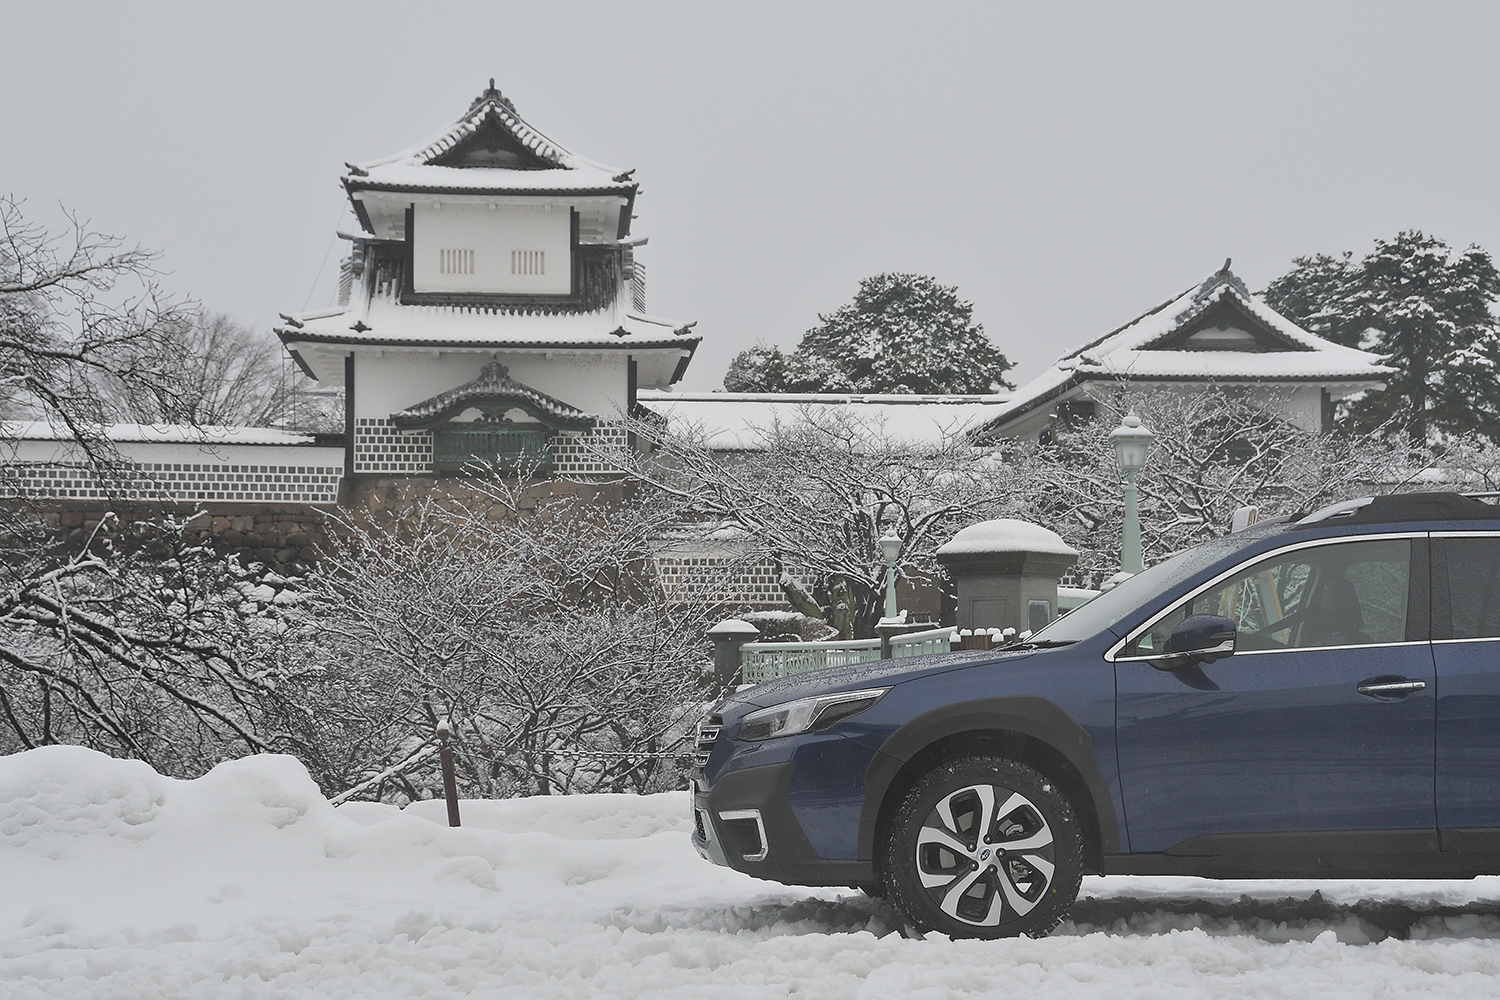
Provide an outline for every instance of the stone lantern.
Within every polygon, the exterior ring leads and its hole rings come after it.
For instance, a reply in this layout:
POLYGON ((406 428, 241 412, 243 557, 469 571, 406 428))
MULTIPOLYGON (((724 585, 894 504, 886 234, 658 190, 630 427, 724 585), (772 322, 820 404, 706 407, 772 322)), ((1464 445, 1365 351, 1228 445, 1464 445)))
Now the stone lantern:
POLYGON ((1015 628, 1019 631, 1035 631, 1051 621, 1056 612, 1058 579, 1077 561, 1079 553, 1052 531, 1014 518, 985 521, 963 529, 937 550, 936 557, 958 584, 958 627, 964 629, 1015 628))
POLYGON ((759 637, 759 630, 747 621, 732 618, 720 622, 708 630, 707 634, 714 645, 714 661, 716 681, 726 686, 738 683, 742 662, 741 646, 759 637))

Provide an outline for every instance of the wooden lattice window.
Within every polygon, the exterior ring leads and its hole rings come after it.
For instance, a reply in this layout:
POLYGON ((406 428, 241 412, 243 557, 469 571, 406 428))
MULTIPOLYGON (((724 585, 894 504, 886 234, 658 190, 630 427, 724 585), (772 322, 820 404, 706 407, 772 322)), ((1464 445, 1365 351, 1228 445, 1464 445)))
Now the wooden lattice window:
POLYGON ((535 275, 542 276, 546 274, 545 265, 545 251, 533 250, 512 250, 511 255, 511 274, 528 276, 535 275))
POLYGON ((440 274, 474 274, 474 251, 470 249, 441 249, 440 254, 440 274))

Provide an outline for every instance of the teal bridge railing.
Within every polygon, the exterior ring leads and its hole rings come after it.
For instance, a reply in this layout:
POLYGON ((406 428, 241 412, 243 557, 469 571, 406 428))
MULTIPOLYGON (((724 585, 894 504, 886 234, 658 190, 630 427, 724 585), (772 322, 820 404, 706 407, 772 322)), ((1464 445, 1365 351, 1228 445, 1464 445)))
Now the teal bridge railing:
MULTIPOLYGON (((791 643, 748 643, 741 647, 741 679, 744 684, 756 684, 776 678, 832 667, 881 660, 881 639, 870 639, 791 643)), ((894 636, 890 641, 892 658, 902 658, 950 651, 957 629, 952 626, 894 636)))

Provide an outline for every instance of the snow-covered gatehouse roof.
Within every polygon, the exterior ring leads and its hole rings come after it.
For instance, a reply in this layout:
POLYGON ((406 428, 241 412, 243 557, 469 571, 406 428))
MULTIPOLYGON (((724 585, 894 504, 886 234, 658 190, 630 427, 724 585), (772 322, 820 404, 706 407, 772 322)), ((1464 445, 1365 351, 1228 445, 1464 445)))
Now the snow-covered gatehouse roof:
POLYGON ((750 393, 728 392, 693 393, 641 391, 638 401, 679 433, 695 436, 712 449, 725 452, 754 451, 765 448, 768 437, 779 427, 792 427, 807 421, 841 424, 869 438, 907 445, 934 445, 976 431, 1002 411, 1008 398, 1005 394, 947 395, 834 393, 750 393))
POLYGON ((1091 383, 1137 384, 1185 383, 1321 386, 1335 398, 1380 387, 1393 371, 1380 356, 1330 342, 1298 326, 1249 291, 1226 262, 1221 270, 1126 324, 1060 358, 1048 370, 1016 390, 1002 412, 986 423, 976 436, 984 441, 1042 427, 1057 404, 1080 394, 1091 383))

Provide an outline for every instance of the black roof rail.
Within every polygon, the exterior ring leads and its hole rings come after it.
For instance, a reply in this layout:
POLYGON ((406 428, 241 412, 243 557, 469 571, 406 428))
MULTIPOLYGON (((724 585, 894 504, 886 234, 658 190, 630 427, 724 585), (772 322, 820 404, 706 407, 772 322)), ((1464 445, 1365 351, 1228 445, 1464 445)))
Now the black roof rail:
POLYGON ((1356 524, 1430 520, 1448 521, 1463 520, 1500 520, 1500 506, 1485 502, 1476 495, 1468 495, 1451 492, 1393 494, 1361 498, 1333 504, 1308 514, 1296 516, 1289 528, 1312 527, 1336 522, 1356 524))

